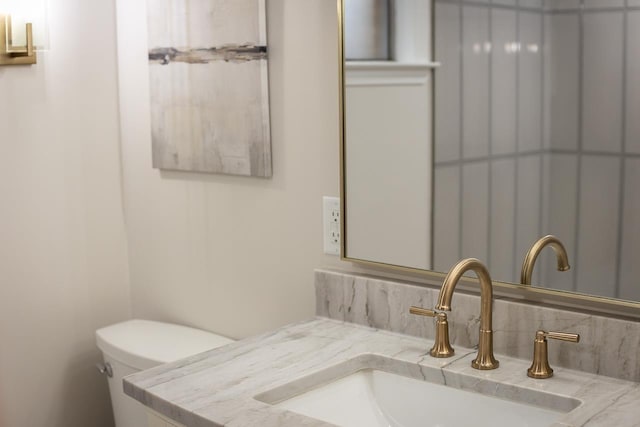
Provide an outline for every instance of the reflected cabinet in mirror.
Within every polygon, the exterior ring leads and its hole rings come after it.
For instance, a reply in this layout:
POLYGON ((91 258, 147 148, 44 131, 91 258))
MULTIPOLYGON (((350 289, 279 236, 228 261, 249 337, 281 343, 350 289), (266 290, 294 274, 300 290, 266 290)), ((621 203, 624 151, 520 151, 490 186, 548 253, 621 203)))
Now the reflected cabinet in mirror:
POLYGON ((640 2, 597 0, 339 0, 341 19, 343 103, 343 258, 420 271, 447 272, 460 258, 477 257, 487 264, 495 281, 520 284, 524 258, 535 242, 547 235, 555 235, 566 250, 570 269, 560 268, 553 246, 543 247, 532 271, 532 287, 628 301, 640 301, 640 32, 640 2))

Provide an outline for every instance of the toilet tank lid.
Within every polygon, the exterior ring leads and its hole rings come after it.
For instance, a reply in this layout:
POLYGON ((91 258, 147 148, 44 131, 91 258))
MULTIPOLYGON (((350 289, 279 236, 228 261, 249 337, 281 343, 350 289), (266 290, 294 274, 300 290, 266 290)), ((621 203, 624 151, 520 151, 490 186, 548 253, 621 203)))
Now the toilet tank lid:
POLYGON ((232 342, 234 340, 215 334, 197 329, 179 325, 145 320, 134 319, 96 330, 97 347, 106 355, 135 369, 144 370, 161 364, 170 362, 216 348, 232 342))

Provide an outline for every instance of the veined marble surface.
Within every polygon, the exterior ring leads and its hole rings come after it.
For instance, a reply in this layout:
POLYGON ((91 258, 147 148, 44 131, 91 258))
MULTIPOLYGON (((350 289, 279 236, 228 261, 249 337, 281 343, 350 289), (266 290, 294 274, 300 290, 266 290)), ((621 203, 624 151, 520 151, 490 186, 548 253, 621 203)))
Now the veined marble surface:
MULTIPOLYGON (((530 360, 532 356, 535 331, 539 330, 580 333, 581 339, 578 344, 549 340, 549 360, 552 367, 563 367, 636 382, 640 382, 640 358, 637 353, 640 348, 640 322, 600 316, 529 304, 506 299, 494 298, 493 313, 494 353, 530 360)), ((316 291, 316 315, 414 336, 433 339, 435 332, 433 320, 408 313, 411 305, 434 309, 440 289, 407 283, 327 270, 317 270, 315 279, 316 291)), ((451 311, 448 315, 451 342, 454 348, 461 346, 469 348, 477 345, 480 316, 480 298, 476 295, 454 292, 451 311)))
POLYGON ((429 340, 324 318, 319 318, 283 327, 270 333, 238 342, 176 362, 160 366, 125 378, 124 387, 126 393, 156 411, 188 427, 223 426, 298 427, 303 426, 326 427, 330 424, 280 409, 258 400, 276 401, 364 368, 375 368, 468 390, 553 407, 558 396, 571 397, 582 401, 579 406, 560 418, 556 426, 635 426, 640 418, 640 408, 636 403, 640 393, 637 383, 560 368, 556 368, 554 377, 546 380, 534 380, 525 376, 530 361, 498 355, 501 364, 498 370, 480 371, 470 368, 470 362, 475 356, 475 350, 458 347, 456 356, 449 359, 435 359, 426 354, 433 342, 429 340))
POLYGON ((452 343, 456 349, 456 356, 448 359, 434 359, 427 353, 433 343, 434 327, 432 319, 408 314, 411 304, 432 309, 440 289, 332 271, 317 270, 316 278, 317 319, 287 326, 266 334, 234 343, 211 351, 127 377, 124 381, 125 392, 154 410, 186 426, 256 426, 265 427, 310 426, 327 427, 331 424, 281 409, 264 402, 275 403, 362 369, 377 369, 453 387, 569 412, 561 417, 554 426, 640 426, 640 359, 635 355, 640 343, 640 323, 498 299, 494 301, 494 348, 501 367, 492 371, 479 371, 471 368, 470 363, 475 357, 479 323, 479 297, 459 292, 454 296, 449 320, 452 343), (534 381, 525 375, 532 356, 534 333, 538 329, 578 332, 582 337, 580 344, 550 341, 550 361, 555 370, 554 378, 534 381), (566 398, 578 399, 580 405, 574 408, 566 398))

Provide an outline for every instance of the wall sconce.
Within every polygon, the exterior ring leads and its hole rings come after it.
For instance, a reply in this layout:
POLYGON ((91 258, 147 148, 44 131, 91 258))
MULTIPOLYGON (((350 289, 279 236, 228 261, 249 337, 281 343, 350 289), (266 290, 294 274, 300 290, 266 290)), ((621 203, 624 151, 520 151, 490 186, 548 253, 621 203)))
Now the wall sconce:
POLYGON ((0 0, 0 65, 32 65, 37 63, 36 50, 45 50, 48 44, 47 23, 47 0, 0 0))

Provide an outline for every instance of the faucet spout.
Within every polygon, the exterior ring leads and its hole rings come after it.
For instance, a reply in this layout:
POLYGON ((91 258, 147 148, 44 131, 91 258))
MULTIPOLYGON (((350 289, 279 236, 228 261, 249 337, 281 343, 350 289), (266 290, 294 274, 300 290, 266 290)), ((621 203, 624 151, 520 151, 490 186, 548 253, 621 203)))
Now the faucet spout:
POLYGON ((479 279, 481 294, 480 334, 479 335, 478 354, 472 363, 472 368, 484 370, 496 369, 499 365, 493 354, 492 308, 493 298, 492 280, 486 267, 478 259, 470 258, 461 261, 452 268, 446 276, 441 289, 436 307, 437 310, 451 311, 451 302, 454 290, 462 275, 468 271, 474 271, 479 279))
POLYGON ((548 235, 541 238, 532 245, 523 262, 521 273, 521 284, 527 285, 531 285, 532 275, 535 263, 538 256, 544 247, 549 246, 554 250, 557 258, 557 267, 558 271, 566 271, 570 269, 567 252, 561 241, 555 235, 548 235))

